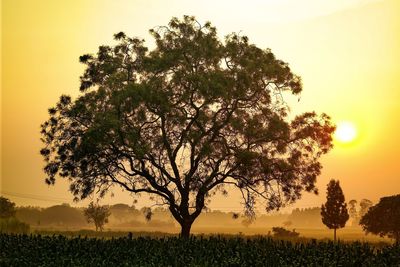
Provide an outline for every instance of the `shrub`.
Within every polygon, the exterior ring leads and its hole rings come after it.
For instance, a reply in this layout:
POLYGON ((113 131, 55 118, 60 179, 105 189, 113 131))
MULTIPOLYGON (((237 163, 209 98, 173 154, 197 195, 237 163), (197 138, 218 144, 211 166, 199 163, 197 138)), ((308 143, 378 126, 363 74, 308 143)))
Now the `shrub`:
POLYGON ((288 230, 282 227, 273 227, 272 229, 273 235, 274 237, 279 238, 295 238, 299 236, 299 233, 294 230, 296 229, 294 229, 291 231, 288 230))

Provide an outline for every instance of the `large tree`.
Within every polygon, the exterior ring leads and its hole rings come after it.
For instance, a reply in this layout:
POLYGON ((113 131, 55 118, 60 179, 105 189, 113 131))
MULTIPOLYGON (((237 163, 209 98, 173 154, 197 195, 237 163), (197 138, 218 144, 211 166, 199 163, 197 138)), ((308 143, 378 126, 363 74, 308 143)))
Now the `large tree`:
POLYGON ((369 208, 365 215, 360 219, 360 224, 367 233, 371 233, 382 236, 387 236, 391 238, 395 239, 396 243, 400 243, 400 194, 395 196, 384 197, 380 199, 379 203, 369 208))
POLYGON ((321 210, 322 222, 330 229, 334 229, 334 241, 336 241, 336 233, 337 229, 344 227, 349 217, 347 206, 343 192, 340 186, 339 181, 332 180, 328 183, 327 190, 327 199, 326 203, 322 205, 321 210))
POLYGON ((207 205, 211 196, 228 184, 240 189, 246 215, 252 215, 257 201, 262 200, 267 210, 277 209, 300 198, 302 191, 317 192, 315 181, 321 170, 320 156, 331 149, 333 127, 328 116, 307 112, 288 120, 288 107, 282 96, 286 94, 299 95, 302 90, 301 79, 292 73, 287 63, 277 59, 269 49, 263 50, 250 43, 247 37, 230 33, 223 42, 217 37, 216 30, 209 22, 201 26, 193 17, 185 16, 183 20, 173 18, 168 25, 150 30, 157 46, 150 53, 142 40, 128 37, 123 33, 116 34, 117 46, 101 46, 97 55, 82 55, 79 60, 87 66, 81 78, 81 95, 76 99, 63 95, 55 107, 49 109, 50 118, 42 124, 42 139, 45 147, 40 151, 46 162, 47 183, 54 184, 57 176, 68 178, 71 183, 70 190, 78 198, 85 198, 97 190, 103 195, 113 186, 117 185, 132 193, 147 193, 153 195, 158 203, 167 205, 175 219, 180 223, 182 236, 188 236, 193 222, 207 205))

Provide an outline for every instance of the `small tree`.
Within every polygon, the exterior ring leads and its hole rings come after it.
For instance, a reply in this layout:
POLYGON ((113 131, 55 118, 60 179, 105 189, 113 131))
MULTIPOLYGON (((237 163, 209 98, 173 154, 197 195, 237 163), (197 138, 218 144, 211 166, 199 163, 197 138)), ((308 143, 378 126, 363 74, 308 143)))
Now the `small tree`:
POLYGON ((387 236, 391 238, 395 239, 396 243, 400 243, 400 194, 392 196, 386 197, 381 198, 378 204, 371 207, 364 216, 360 219, 360 224, 366 233, 371 233, 382 236, 387 236))
POLYGON ((352 220, 352 226, 358 225, 359 217, 359 215, 357 209, 357 200, 353 200, 355 199, 351 200, 350 200, 348 204, 349 204, 349 215, 352 220))
POLYGON ((322 222, 330 229, 334 229, 334 241, 336 241, 336 230, 344 227, 346 223, 349 218, 347 207, 343 193, 338 181, 332 179, 329 183, 327 187, 327 202, 321 206, 321 210, 322 222))
POLYGON ((146 221, 148 222, 151 221, 153 214, 153 212, 151 208, 147 207, 143 207, 141 210, 144 216, 146 221))
POLYGON ((353 200, 355 199, 349 201, 349 214, 351 218, 356 218, 358 214, 357 209, 357 200, 353 200))
POLYGON ((104 224, 108 223, 108 218, 111 214, 108 206, 101 206, 92 202, 91 202, 88 207, 89 208, 84 209, 84 214, 86 218, 88 223, 94 223, 96 228, 97 232, 99 228, 102 232, 104 224))
POLYGON ((7 218, 14 217, 16 212, 15 207, 15 203, 12 202, 8 199, 0 196, 0 218, 6 219, 7 218))

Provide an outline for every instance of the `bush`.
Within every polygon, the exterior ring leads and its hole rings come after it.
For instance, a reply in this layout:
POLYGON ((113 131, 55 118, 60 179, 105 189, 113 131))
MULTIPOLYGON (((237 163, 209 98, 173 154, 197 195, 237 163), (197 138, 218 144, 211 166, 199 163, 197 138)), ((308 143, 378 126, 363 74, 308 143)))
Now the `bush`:
POLYGON ((300 234, 293 229, 293 231, 290 231, 282 227, 273 227, 272 230, 274 237, 279 238, 297 238, 299 235, 300 234))
POLYGON ((28 224, 24 223, 13 217, 12 218, 2 219, 0 219, 0 233, 14 233, 25 234, 29 232, 30 228, 30 227, 28 224))

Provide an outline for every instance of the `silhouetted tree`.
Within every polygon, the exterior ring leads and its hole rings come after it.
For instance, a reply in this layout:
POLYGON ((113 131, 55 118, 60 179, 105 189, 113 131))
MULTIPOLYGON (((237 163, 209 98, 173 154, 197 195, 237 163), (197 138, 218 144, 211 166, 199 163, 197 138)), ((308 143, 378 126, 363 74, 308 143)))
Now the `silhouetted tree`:
POLYGON ((153 195, 157 204, 165 204, 181 226, 181 235, 187 237, 194 221, 207 206, 209 198, 226 184, 233 185, 241 191, 246 215, 253 215, 256 202, 262 198, 267 210, 277 209, 300 198, 302 191, 317 192, 315 181, 321 170, 320 156, 331 149, 333 127, 328 116, 324 114, 318 116, 313 111, 296 116, 292 121, 288 120, 288 106, 283 100, 284 94, 299 95, 302 90, 301 79, 292 73, 287 63, 277 59, 269 49, 263 50, 250 43, 247 37, 236 34, 229 34, 223 42, 218 39, 215 28, 208 22, 201 26, 193 17, 185 16, 183 20, 173 18, 168 25, 149 30, 155 39, 156 48, 149 53, 143 41, 120 33, 114 35, 118 43, 115 47, 100 46, 97 55, 82 55, 79 60, 87 66, 81 80, 81 95, 74 101, 68 96, 63 95, 55 107, 49 109, 50 119, 42 124, 42 140, 45 145, 41 152, 46 162, 44 170, 48 176, 47 183, 54 184, 57 175, 71 180, 70 190, 77 198, 84 199, 98 189, 101 197, 115 184, 132 193, 147 193, 153 195))
POLYGON ((380 199, 379 203, 369 208, 365 215, 361 218, 360 223, 364 231, 378 235, 383 236, 387 236, 394 239, 398 244, 400 241, 400 194, 395 196, 384 197, 380 199))
POLYGON ((84 214, 86 218, 88 223, 94 223, 97 232, 99 228, 102 232, 104 224, 108 223, 108 218, 111 214, 108 206, 101 206, 92 202, 91 202, 88 207, 84 209, 84 214))
POLYGON ((346 223, 349 218, 347 207, 343 193, 341 188, 339 182, 332 179, 329 183, 327 187, 327 202, 321 206, 321 210, 322 222, 330 229, 334 229, 334 241, 336 241, 336 230, 344 227, 346 223))
POLYGON ((0 218, 6 219, 7 218, 15 217, 16 211, 15 207, 15 203, 12 202, 8 199, 0 196, 0 218))
POLYGON ((147 207, 143 207, 141 210, 145 218, 145 220, 149 222, 150 221, 151 221, 153 214, 153 212, 151 208, 147 207))

